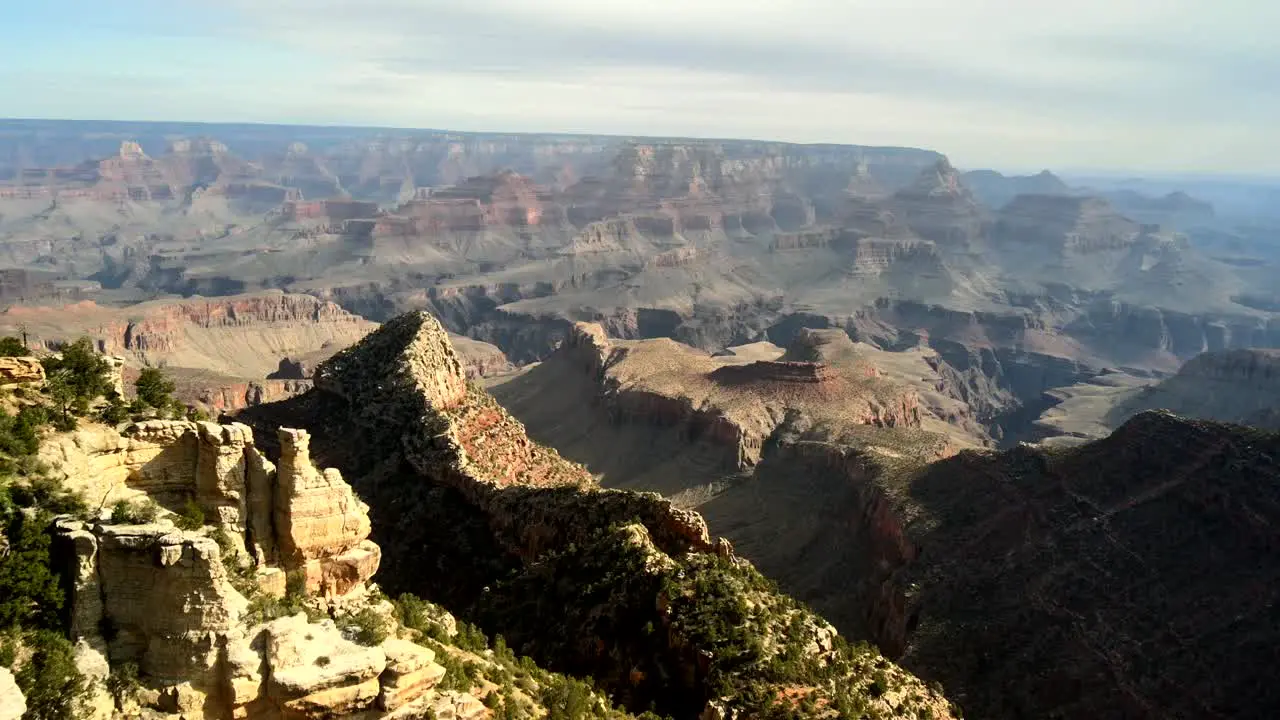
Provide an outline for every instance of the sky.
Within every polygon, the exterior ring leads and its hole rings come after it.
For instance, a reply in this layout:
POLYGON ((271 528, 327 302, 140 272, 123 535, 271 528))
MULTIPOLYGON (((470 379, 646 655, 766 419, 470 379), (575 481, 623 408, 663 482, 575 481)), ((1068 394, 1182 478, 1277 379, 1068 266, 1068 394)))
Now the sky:
POLYGON ((1263 0, 469 0, 39 0, 0 0, 0 117, 367 125, 486 131, 571 132, 761 139, 926 147, 947 153, 956 165, 1020 171, 1081 169, 1280 175, 1280 3, 1263 0))

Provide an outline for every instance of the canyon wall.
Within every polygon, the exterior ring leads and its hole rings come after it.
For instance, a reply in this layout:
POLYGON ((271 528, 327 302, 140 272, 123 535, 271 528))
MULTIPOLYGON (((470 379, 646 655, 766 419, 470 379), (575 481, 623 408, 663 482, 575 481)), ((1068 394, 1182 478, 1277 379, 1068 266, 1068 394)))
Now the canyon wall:
POLYGON ((369 332, 375 325, 333 304, 310 296, 268 293, 222 299, 150 302, 122 310, 86 303, 64 307, 12 307, 0 317, 0 332, 16 333, 19 325, 27 326, 33 345, 57 346, 87 334, 103 354, 123 356, 138 364, 212 370, 240 378, 264 378, 277 369, 280 358, 336 352, 369 332))

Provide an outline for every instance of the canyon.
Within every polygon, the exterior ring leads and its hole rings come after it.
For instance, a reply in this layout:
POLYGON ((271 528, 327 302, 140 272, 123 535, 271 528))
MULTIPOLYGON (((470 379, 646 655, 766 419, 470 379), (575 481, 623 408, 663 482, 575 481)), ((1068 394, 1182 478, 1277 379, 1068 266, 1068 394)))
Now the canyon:
MULTIPOLYGON (((430 705, 437 717, 486 718, 487 683, 446 689, 437 675, 457 657, 483 665, 497 656, 422 647, 402 625, 377 649, 351 642, 344 621, 364 607, 387 614, 380 592, 418 594, 553 671, 588 678, 624 710, 723 720, 766 713, 763 697, 792 698, 803 716, 859 716, 870 709, 918 717, 1064 718, 1269 717, 1280 702, 1264 685, 1275 503, 1274 435, 1242 426, 1276 429, 1280 306, 1273 289, 1280 225, 1247 198, 1145 182, 962 169, 935 150, 728 140, 185 124, 0 122, 0 330, 42 356, 84 336, 120 367, 126 396, 143 368, 158 367, 175 383, 178 400, 218 420, 88 428, 46 439, 40 453, 59 478, 95 505, 150 500, 163 507, 158 526, 139 530, 91 516, 58 525, 64 574, 91 583, 119 575, 98 597, 115 606, 155 578, 184 577, 204 614, 194 630, 166 615, 175 598, 156 594, 145 617, 72 593, 82 645, 114 663, 137 662, 154 687, 142 699, 154 710, 249 717, 380 712, 430 705), (272 598, 301 583, 313 613, 248 623, 236 567, 247 568, 272 598), (316 680, 317 642, 341 647, 345 679, 316 680), (199 531, 174 529, 189 498, 212 519, 199 531), (150 657, 146 638, 173 638, 183 658, 150 657), (93 623, 117 615, 122 632, 109 641, 93 623), (229 572, 213 535, 236 537, 229 572), (696 622, 724 618, 728 640, 696 622)), ((37 360, 0 357, 0 387, 18 407, 46 382, 37 360)))

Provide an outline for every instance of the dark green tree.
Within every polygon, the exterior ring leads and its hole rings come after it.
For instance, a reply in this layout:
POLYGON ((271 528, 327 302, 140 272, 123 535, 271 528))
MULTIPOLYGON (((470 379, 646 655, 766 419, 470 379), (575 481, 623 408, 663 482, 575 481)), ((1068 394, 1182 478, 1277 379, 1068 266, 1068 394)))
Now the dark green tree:
POLYGON ((88 410, 90 404, 99 397, 111 394, 113 390, 109 375, 111 365, 95 351, 91 339, 84 337, 65 347, 59 356, 52 356, 42 360, 46 373, 46 390, 57 405, 65 422, 70 412, 83 416, 88 410))
POLYGON ((8 547, 7 553, 0 554, 0 629, 15 626, 50 628, 58 627, 63 598, 57 576, 51 571, 49 555, 50 537, 47 532, 51 517, 47 512, 39 511, 32 517, 9 506, 8 511, 0 507, 0 513, 4 514, 5 536, 8 547))
POLYGON ((175 384, 164 375, 162 371, 156 368, 144 368, 135 383, 138 399, 152 408, 161 409, 167 408, 173 404, 172 394, 176 388, 175 384))
POLYGON ((16 674, 16 681, 25 697, 28 708, 22 720, 65 720, 85 716, 88 682, 75 665, 73 647, 67 639, 55 631, 41 630, 32 637, 33 654, 16 674))

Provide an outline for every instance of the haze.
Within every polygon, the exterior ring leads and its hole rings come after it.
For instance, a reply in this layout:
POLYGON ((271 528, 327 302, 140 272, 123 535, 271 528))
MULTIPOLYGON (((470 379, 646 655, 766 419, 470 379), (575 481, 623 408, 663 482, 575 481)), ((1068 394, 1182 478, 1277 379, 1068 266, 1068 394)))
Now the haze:
POLYGON ((803 0, 654 0, 635 2, 475 0, 464 5, 432 0, 332 0, 204 3, 127 0, 108 4, 61 0, 19 5, 9 0, 0 29, 0 116, 344 124, 458 129, 728 137, 932 147, 964 166, 1024 170, 1046 167, 1267 174, 1280 172, 1280 143, 1273 130, 1280 113, 1280 48, 1271 37, 1280 8, 1254 0, 1086 0, 1069 4, 1005 0, 942 2, 803 0))

